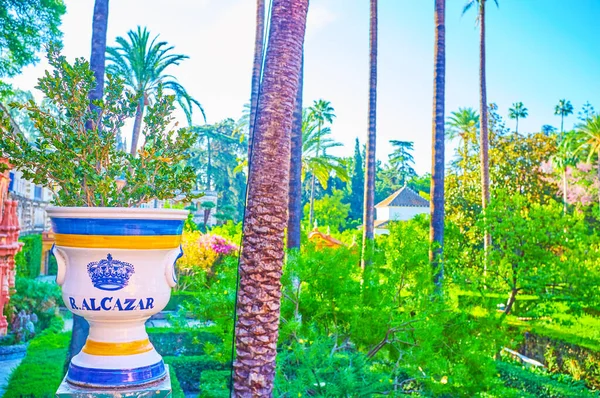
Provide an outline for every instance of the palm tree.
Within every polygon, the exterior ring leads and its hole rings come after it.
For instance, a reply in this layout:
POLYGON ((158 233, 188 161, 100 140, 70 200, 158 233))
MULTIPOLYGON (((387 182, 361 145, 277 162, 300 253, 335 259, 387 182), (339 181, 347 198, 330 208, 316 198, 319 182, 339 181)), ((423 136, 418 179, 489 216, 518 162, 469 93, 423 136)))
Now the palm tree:
POLYGON ((555 108, 555 115, 560 115, 561 117, 561 138, 564 132, 564 117, 565 117, 573 113, 573 107, 569 100, 561 99, 555 108))
POLYGON ((302 106, 303 94, 303 59, 300 74, 300 80, 296 97, 291 136, 291 142, 289 195, 288 214, 287 243, 287 249, 300 249, 302 206, 302 168, 303 136, 302 132, 303 120, 303 110, 302 106))
POLYGON ((253 158, 250 164, 250 174, 239 268, 239 291, 237 299, 237 321, 235 325, 235 346, 236 358, 234 362, 233 395, 237 397, 272 396, 277 345, 281 295, 281 278, 284 253, 284 236, 287 218, 287 208, 289 183, 290 135, 301 66, 308 0, 273 0, 269 36, 265 62, 265 70, 257 109, 258 115, 254 133, 253 158))
MULTIPOLYGON (((105 66, 106 40, 109 5, 109 0, 95 0, 92 27, 92 34, 90 64, 90 68, 93 72, 96 80, 96 87, 90 92, 89 97, 90 101, 101 100, 103 97, 104 86, 105 66)), ((89 331, 89 324, 83 317, 74 314, 71 338, 69 346, 67 362, 68 362, 81 351, 87 339, 89 331)), ((87 129, 92 129, 91 121, 86 123, 87 129)), ((92 104, 90 108, 95 109, 92 104)))
MULTIPOLYGON (((599 185, 600 183, 600 115, 594 114, 593 116, 589 116, 586 122, 578 126, 578 131, 584 142, 579 146, 578 151, 583 150, 587 150, 588 154, 588 158, 587 160, 589 163, 595 154, 597 157, 597 177, 599 185)), ((600 189, 599 187, 598 196, 599 210, 600 208, 600 189)))
POLYGON ((446 124, 447 125, 446 136, 450 141, 458 137, 460 140, 459 149, 461 145, 463 148, 458 150, 463 171, 463 176, 466 176, 467 172, 467 161, 469 153, 469 144, 476 142, 476 129, 479 128, 479 116, 474 108, 459 108, 458 110, 451 113, 446 124))
POLYGON ((414 158, 411 152, 414 150, 413 141, 408 141, 390 140, 390 144, 395 148, 389 156, 389 161, 390 165, 400 177, 400 185, 406 185, 409 179, 417 175, 412 165, 414 165, 414 158))
MULTIPOLYGON (((317 130, 316 139, 316 151, 315 156, 319 157, 321 148, 320 145, 320 139, 322 135, 322 130, 325 123, 332 123, 335 116, 334 109, 329 102, 321 99, 319 100, 315 100, 314 104, 309 109, 309 114, 312 121, 316 123, 317 130)), ((314 217, 314 204, 315 182, 315 176, 313 173, 311 180, 310 210, 309 217, 310 226, 312 225, 314 217)))
MULTIPOLYGON (((314 198, 315 181, 319 182, 323 189, 327 189, 329 179, 332 173, 335 173, 337 177, 344 181, 349 179, 347 168, 342 159, 327 153, 328 149, 338 147, 343 145, 330 138, 331 132, 330 127, 325 127, 319 130, 318 125, 314 120, 312 111, 309 109, 303 111, 302 134, 302 151, 301 180, 303 181, 307 173, 311 173, 311 198, 314 198)), ((313 219, 308 220, 312 226, 313 219)))
POLYGON ((253 130, 256 114, 257 103, 258 99, 261 75, 262 75, 262 66, 264 58, 264 23, 265 5, 264 0, 257 0, 256 30, 255 35, 255 43, 253 64, 251 88, 250 111, 249 117, 248 156, 249 160, 251 157, 253 130))
MULTIPOLYGON (((485 213, 490 199, 489 157, 488 117, 486 78, 486 61, 485 38, 485 6, 486 0, 468 0, 463 9, 463 15, 474 5, 478 5, 478 14, 477 21, 480 27, 480 66, 479 70, 480 74, 480 116, 481 120, 480 127, 480 145, 482 192, 482 208, 485 213)), ((488 250, 491 245, 491 236, 486 221, 484 229, 484 249, 485 257, 484 268, 486 267, 488 250)), ((494 1, 498 7, 498 2, 494 1)))
POLYGON ((432 155, 431 204, 430 237, 430 262, 434 271, 434 283, 439 294, 441 291, 444 272, 443 265, 444 230, 444 207, 445 199, 444 195, 445 163, 444 155, 445 151, 444 111, 445 91, 445 0, 436 0, 434 17, 435 25, 435 32, 434 57, 435 61, 434 70, 433 110, 434 114, 432 126, 432 140, 433 144, 432 155))
POLYGON ((541 132, 547 136, 553 134, 556 130, 557 129, 553 126, 545 124, 541 128, 541 132))
POLYGON ((516 102, 518 103, 513 103, 513 105, 509 110, 509 118, 514 119, 516 119, 516 128, 515 132, 518 133, 518 126, 519 118, 526 118, 528 115, 528 109, 524 106, 522 102, 516 102))
POLYGON ((376 158, 376 116, 377 94, 377 44, 378 15, 377 11, 378 5, 378 0, 370 0, 370 64, 369 87, 368 126, 368 131, 366 147, 366 160, 365 158, 366 169, 365 178, 363 224, 363 240, 361 261, 361 265, 363 269, 370 263, 373 250, 374 234, 374 213, 376 158))
POLYGON ((553 162, 562 175, 563 183, 563 213, 567 214, 567 192, 568 188, 567 175, 568 166, 576 166, 578 161, 578 156, 575 139, 575 134, 571 133, 567 133, 560 141, 557 154, 553 158, 553 162))
POLYGON ((128 31, 128 40, 122 37, 116 37, 117 46, 107 48, 108 60, 111 64, 107 68, 107 72, 124 78, 126 84, 139 96, 132 136, 131 154, 136 153, 141 128, 144 109, 160 85, 175 94, 176 100, 185 113, 188 122, 191 126, 192 109, 194 105, 199 108, 205 120, 204 110, 198 101, 190 96, 181 84, 171 75, 164 73, 169 66, 177 65, 189 57, 181 54, 172 54, 173 46, 168 46, 167 42, 157 42, 158 36, 150 40, 150 32, 138 26, 137 31, 128 31))

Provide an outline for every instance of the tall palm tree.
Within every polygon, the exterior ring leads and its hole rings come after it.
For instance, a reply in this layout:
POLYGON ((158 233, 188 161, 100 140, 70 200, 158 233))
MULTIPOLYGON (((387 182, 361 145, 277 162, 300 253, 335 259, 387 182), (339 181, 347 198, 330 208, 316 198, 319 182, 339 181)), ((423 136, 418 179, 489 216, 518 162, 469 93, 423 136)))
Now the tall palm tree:
POLYGON ((568 205, 567 196, 568 187, 567 174, 568 167, 572 167, 577 165, 579 159, 577 149, 576 136, 572 132, 567 134, 559 141, 558 151, 553 158, 553 163, 562 174, 563 184, 563 213, 566 214, 568 205))
POLYGON ((256 30, 255 35, 255 42, 253 64, 251 88, 249 123, 248 150, 248 158, 251 158, 253 130, 255 121, 257 104, 259 92, 260 82, 262 74, 262 67, 264 59, 264 34, 265 4, 264 0, 257 0, 256 30))
POLYGON ((378 0, 370 0, 370 62, 369 85, 368 126, 368 132, 366 146, 366 157, 365 161, 366 169, 365 178, 363 224, 363 240, 361 261, 361 265, 363 269, 370 264, 374 241, 375 183, 376 161, 376 116, 377 94, 377 50, 378 42, 377 38, 378 20, 378 0))
POLYGON ((192 109, 194 105, 199 108, 205 120, 204 110, 198 101, 189 95, 183 86, 171 75, 164 73, 169 66, 179 65, 181 61, 190 57, 179 54, 172 54, 173 46, 168 46, 167 42, 157 42, 158 34, 150 41, 150 33, 145 29, 138 26, 137 31, 128 31, 128 40, 122 37, 116 37, 117 46, 107 48, 109 65, 106 72, 123 77, 127 85, 139 96, 132 136, 131 153, 136 154, 142 123, 144 109, 160 85, 164 88, 173 92, 179 105, 183 110, 190 125, 191 125, 192 109))
MULTIPOLYGON (((341 146, 343 145, 335 141, 330 137, 331 131, 329 127, 325 127, 320 130, 318 128, 318 124, 314 122, 313 113, 309 110, 303 110, 302 135, 301 179, 303 181, 308 172, 311 176, 311 197, 314 197, 315 180, 326 190, 331 173, 335 173, 337 177, 344 181, 349 179, 347 169, 342 159, 326 152, 329 149, 341 146)), ((310 218, 311 225, 313 220, 310 218)))
MULTIPOLYGON (((578 131, 583 141, 581 145, 579 146, 578 151, 585 150, 588 152, 588 157, 587 161, 590 162, 593 156, 597 156, 597 180, 600 185, 600 115, 595 114, 591 116, 588 116, 587 121, 578 126, 578 131)), ((599 210, 600 208, 600 189, 599 187, 598 196, 599 210)))
POLYGON ((437 291, 441 292, 444 272, 443 263, 444 231, 444 214, 445 192, 444 188, 445 170, 445 133, 444 129, 445 111, 444 103, 445 99, 445 0, 435 0, 435 12, 434 16, 435 26, 435 32, 434 57, 435 61, 434 70, 433 111, 432 140, 433 144, 432 153, 431 205, 430 236, 430 260, 434 273, 434 281, 437 291))
POLYGON ((528 109, 524 106, 522 102, 516 102, 518 103, 513 103, 513 105, 509 110, 509 118, 514 119, 516 119, 516 128, 515 132, 518 133, 518 128, 519 118, 526 118, 528 115, 528 109))
POLYGON ((564 132, 564 118, 569 115, 573 113, 573 107, 569 100, 561 99, 557 105, 555 107, 555 115, 560 115, 561 117, 561 131, 561 138, 564 132))
POLYGON ((302 173, 303 137, 302 133, 303 119, 303 110, 302 106, 303 96, 303 76, 304 66, 302 61, 300 76, 300 80, 296 97, 291 135, 291 142, 289 195, 288 214, 287 243, 287 249, 300 249, 302 206, 302 173))
POLYGON ((284 253, 284 232, 287 222, 287 213, 289 181, 290 137, 295 101, 298 89, 308 6, 308 0, 273 0, 264 75, 258 102, 258 116, 254 132, 253 159, 250 163, 250 174, 239 270, 239 291, 237 301, 237 321, 235 326, 234 397, 272 396, 277 345, 281 295, 281 278, 284 253))
MULTIPOLYGON (((322 135, 322 130, 325 123, 332 123, 335 116, 334 110, 329 101, 321 100, 315 100, 314 104, 309 109, 309 113, 311 120, 315 122, 317 127, 316 142, 316 157, 320 156, 320 139, 322 135)), ((314 205, 315 183, 315 176, 313 173, 311 180, 310 210, 309 217, 310 226, 312 225, 314 218, 314 205)))
MULTIPOLYGON (((482 193, 482 208, 485 214, 490 198, 489 158, 488 114, 487 99, 486 76, 486 59, 485 36, 485 5, 487 0, 468 0, 463 9, 463 15, 474 5, 478 5, 478 15, 477 19, 480 29, 480 61, 479 65, 480 83, 480 146, 482 193)), ((484 250, 485 256, 484 269, 487 264, 487 254, 491 244, 491 235, 485 221, 484 234, 484 250)), ((498 2, 494 1, 498 7, 498 2)))
MULTIPOLYGON (((96 87, 90 92, 89 97, 90 101, 101 100, 103 97, 104 85, 105 65, 106 42, 109 4, 109 0, 96 0, 94 7, 92 27, 91 53, 90 60, 90 68, 93 72, 96 80, 96 87)), ((89 331, 89 324, 84 318, 78 315, 73 315, 73 322, 71 338, 68 353, 68 362, 81 351, 86 342, 89 331)), ((88 129, 92 128, 89 121, 86 125, 88 129)), ((94 109, 93 104, 90 108, 94 109)))
POLYGON ((458 137, 460 140, 459 149, 461 145, 463 148, 458 150, 460 158, 460 163, 463 170, 463 177, 466 178, 467 170, 467 161, 469 154, 469 145, 476 142, 476 131, 479 126, 479 116, 476 110, 469 108, 459 108, 458 110, 451 113, 446 124, 447 124, 446 137, 451 140, 452 140, 458 137))

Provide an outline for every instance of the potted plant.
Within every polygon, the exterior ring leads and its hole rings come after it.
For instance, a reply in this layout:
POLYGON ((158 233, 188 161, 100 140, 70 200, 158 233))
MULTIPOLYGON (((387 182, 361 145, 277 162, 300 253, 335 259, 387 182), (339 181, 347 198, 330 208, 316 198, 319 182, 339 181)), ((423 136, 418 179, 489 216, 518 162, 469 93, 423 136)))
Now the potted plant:
POLYGON ((85 318, 90 323, 89 337, 82 351, 71 360, 66 380, 77 385, 114 388, 139 385, 158 380, 165 376, 165 367, 161 357, 149 341, 144 322, 167 305, 172 287, 176 284, 174 264, 181 255, 180 242, 183 225, 189 211, 139 207, 148 201, 172 199, 191 200, 196 174, 185 162, 188 150, 192 144, 192 134, 185 129, 177 129, 172 116, 174 97, 164 95, 160 89, 145 117, 145 141, 135 156, 117 148, 117 141, 126 119, 134 115, 138 98, 126 90, 120 78, 108 75, 104 99, 89 104, 88 95, 96 83, 87 61, 80 59, 71 64, 53 48, 49 48, 48 58, 53 70, 40 79, 37 87, 54 106, 45 109, 32 102, 8 105, 27 113, 37 130, 36 137, 25 137, 3 106, 0 115, 0 156, 5 157, 31 181, 54 191, 54 206, 47 209, 56 238, 54 252, 58 265, 57 283, 62 286, 63 299, 68 309, 85 318))

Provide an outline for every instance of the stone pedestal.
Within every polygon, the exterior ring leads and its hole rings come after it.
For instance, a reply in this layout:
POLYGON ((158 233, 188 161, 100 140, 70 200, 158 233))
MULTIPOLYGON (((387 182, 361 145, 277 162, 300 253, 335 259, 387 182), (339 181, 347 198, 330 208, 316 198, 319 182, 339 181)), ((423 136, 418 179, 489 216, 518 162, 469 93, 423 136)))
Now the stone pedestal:
POLYGON ((169 372, 168 365, 165 365, 167 372, 166 377, 162 380, 139 387, 126 389, 86 389, 72 385, 66 381, 66 375, 56 393, 56 398, 145 398, 155 398, 172 397, 171 382, 169 372))

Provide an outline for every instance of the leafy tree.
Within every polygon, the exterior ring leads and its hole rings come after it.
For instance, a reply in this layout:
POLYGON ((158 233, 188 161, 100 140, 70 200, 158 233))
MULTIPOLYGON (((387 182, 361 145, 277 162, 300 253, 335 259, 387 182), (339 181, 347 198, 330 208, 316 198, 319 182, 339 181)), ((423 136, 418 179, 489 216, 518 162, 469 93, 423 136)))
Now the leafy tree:
POLYGON ((558 130, 554 127, 550 125, 543 125, 541 128, 541 132, 545 134, 546 135, 551 135, 558 130))
POLYGON ((359 219, 362 217, 364 196, 364 164, 360 149, 360 145, 357 137, 355 145, 355 151, 352 164, 351 187, 351 192, 349 197, 350 209, 349 217, 352 219, 359 219))
POLYGON ((561 172, 563 185, 562 187, 563 199, 563 213, 566 214, 568 201, 567 200, 568 183, 567 178, 567 171, 569 167, 577 166, 578 161, 577 144, 575 141, 576 137, 574 132, 569 132, 559 140, 558 151, 553 158, 553 162, 557 169, 561 172))
POLYGON ((528 115, 528 109, 524 106, 522 102, 513 103, 513 104, 511 108, 509 108, 509 118, 512 119, 516 119, 516 125, 515 132, 518 133, 518 126, 519 118, 526 118, 528 115))
POLYGON ((555 106, 555 110, 554 114, 560 116, 561 118, 561 130, 560 128, 561 135, 561 137, 564 132, 564 118, 569 115, 573 113, 573 107, 569 100, 561 99, 557 105, 555 106))
MULTIPOLYGON (((350 204, 342 204, 343 194, 342 190, 334 190, 333 195, 327 195, 319 199, 314 201, 314 217, 319 226, 327 227, 336 232, 340 232, 345 228, 350 209, 350 204)), ((310 211, 310 204, 306 204, 304 207, 304 211, 305 219, 308 219, 308 214, 310 211)), ((308 229, 313 228, 310 224, 308 229)))
POLYGON ((36 54, 44 44, 58 41, 63 37, 59 29, 62 15, 67 11, 63 0, 2 0, 0 8, 0 18, 2 22, 0 26, 0 47, 2 51, 0 55, 0 78, 14 76, 20 72, 23 67, 38 61, 36 54))
POLYGON ((370 0, 370 17, 369 40, 369 85, 368 120, 368 128, 366 144, 366 154, 365 165, 366 163, 364 198, 363 233, 363 242, 361 264, 363 268, 370 262, 370 257, 373 252, 374 246, 375 191, 376 167, 376 119, 377 97, 377 65, 378 31, 378 0, 370 0))
POLYGON ((412 166, 414 165, 414 158, 411 152, 414 151, 413 142, 406 141, 390 140, 390 142, 394 148, 393 152, 389 156, 389 162, 391 167, 399 176, 401 186, 405 185, 407 181, 416 176, 416 173, 412 166))
POLYGON ((157 43, 158 35, 150 41, 150 32, 138 26, 137 31, 128 31, 128 39, 121 37, 116 37, 117 46, 107 48, 109 64, 107 68, 107 73, 122 77, 126 83, 136 94, 139 98, 135 115, 135 119, 132 136, 131 153, 135 154, 137 150, 144 109, 155 95, 159 85, 174 93, 177 102, 184 112, 190 125, 194 105, 199 108, 205 118, 204 111, 199 102, 188 94, 184 87, 171 75, 164 73, 168 67, 176 65, 189 57, 185 55, 171 53, 174 47, 163 41, 157 43))
POLYGON ((570 215, 566 217, 561 213, 560 205, 553 200, 544 205, 530 202, 525 196, 519 194, 507 195, 499 191, 488 212, 490 227, 494 235, 494 249, 490 253, 490 265, 487 271, 491 277, 485 281, 509 293, 504 312, 508 314, 512 309, 518 294, 522 292, 539 295, 544 298, 551 296, 564 296, 577 297, 577 289, 587 286, 584 279, 591 278, 591 270, 585 270, 587 260, 594 261, 587 256, 597 256, 589 252, 586 244, 580 245, 588 233, 581 215, 570 215), (585 256, 580 250, 589 253, 585 256))
POLYGON ((587 101, 582 107, 582 108, 578 113, 578 118, 581 122, 585 123, 596 115, 596 113, 594 107, 587 101))

